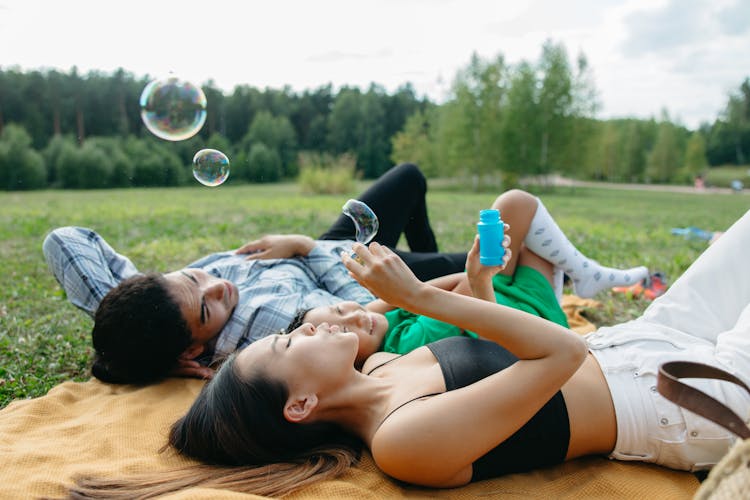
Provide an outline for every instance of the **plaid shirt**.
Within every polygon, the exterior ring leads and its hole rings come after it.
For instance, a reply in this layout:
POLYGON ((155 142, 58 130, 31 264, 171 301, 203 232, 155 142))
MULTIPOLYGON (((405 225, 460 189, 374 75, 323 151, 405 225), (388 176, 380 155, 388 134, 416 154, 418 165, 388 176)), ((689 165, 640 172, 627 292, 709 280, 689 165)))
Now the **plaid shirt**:
MULTIPOLYGON (((352 279, 340 259, 340 251, 351 251, 351 241, 318 241, 309 255, 288 259, 246 260, 244 255, 236 255, 231 251, 215 253, 191 263, 186 267, 202 269, 214 276, 232 281, 239 289, 239 299, 236 309, 220 333, 208 347, 207 353, 199 361, 206 363, 221 359, 254 341, 285 328, 299 310, 351 300, 364 304, 374 300, 374 296, 352 279)), ((89 229, 73 227, 63 227, 55 230, 46 237, 43 248, 48 265, 67 295, 69 301, 92 316, 105 294, 126 278, 138 274, 138 270, 128 258, 115 252, 97 233, 89 229)))

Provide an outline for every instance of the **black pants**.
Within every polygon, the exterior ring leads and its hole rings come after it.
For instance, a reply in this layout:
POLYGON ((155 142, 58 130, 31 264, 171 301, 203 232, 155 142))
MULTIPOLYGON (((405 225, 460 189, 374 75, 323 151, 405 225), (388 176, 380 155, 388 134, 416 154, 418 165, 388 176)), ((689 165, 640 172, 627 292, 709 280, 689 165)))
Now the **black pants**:
MULTIPOLYGON (((412 270, 419 279, 424 281, 440 276, 463 271, 465 267, 466 253, 439 253, 436 240, 428 218, 426 203, 427 184, 423 175, 416 165, 407 163, 393 167, 357 198, 368 205, 378 217, 380 229, 373 240, 394 250, 412 270), (403 232, 411 251, 402 251, 395 248, 403 232)), ((319 239, 324 240, 332 240, 355 239, 356 230, 350 218, 342 214, 334 223, 319 239)))

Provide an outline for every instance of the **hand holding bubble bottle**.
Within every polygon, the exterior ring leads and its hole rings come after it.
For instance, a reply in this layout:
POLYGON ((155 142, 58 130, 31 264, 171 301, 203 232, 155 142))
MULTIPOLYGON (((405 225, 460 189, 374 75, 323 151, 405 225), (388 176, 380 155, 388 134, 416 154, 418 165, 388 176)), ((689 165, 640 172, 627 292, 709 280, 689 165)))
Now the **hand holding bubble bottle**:
MULTIPOLYGON (((343 214, 347 216, 353 221, 356 232, 356 241, 365 245, 373 239, 379 228, 379 222, 377 217, 370 207, 363 202, 353 199, 349 199, 342 207, 343 214)), ((351 257, 361 263, 363 263, 355 253, 352 253, 351 257)))
POLYGON ((497 266, 503 264, 503 258, 505 254, 505 250, 502 244, 504 236, 504 223, 500 218, 500 211, 495 209, 488 209, 479 211, 480 219, 477 225, 480 241, 480 264, 487 266, 497 266))

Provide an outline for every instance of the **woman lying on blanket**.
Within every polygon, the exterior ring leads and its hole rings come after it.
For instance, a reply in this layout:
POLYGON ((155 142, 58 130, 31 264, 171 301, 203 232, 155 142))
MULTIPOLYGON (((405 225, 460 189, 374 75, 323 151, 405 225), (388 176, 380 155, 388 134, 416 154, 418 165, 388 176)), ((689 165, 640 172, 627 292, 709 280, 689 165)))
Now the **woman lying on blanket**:
MULTIPOLYGON (((456 337, 444 339, 401 356, 378 354, 365 361, 362 373, 353 368, 358 345, 357 335, 326 324, 315 327, 308 322, 287 335, 276 335, 255 342, 227 361, 170 433, 169 443, 183 454, 209 464, 235 466, 234 472, 212 467, 193 468, 168 476, 138 477, 130 481, 80 480, 75 493, 161 493, 203 483, 267 495, 280 495, 320 479, 334 477, 356 462, 361 445, 367 446, 380 470, 396 479, 422 486, 453 487, 507 473, 547 466, 585 455, 600 454, 614 459, 648 461, 676 469, 693 470, 711 467, 727 450, 735 439, 721 428, 668 402, 655 391, 657 367, 668 360, 695 360, 716 365, 750 383, 750 261, 745 254, 750 245, 750 211, 697 259, 691 267, 636 320, 602 329, 584 338, 557 324, 511 308, 432 287, 420 282, 393 252, 378 244, 353 247, 364 264, 342 255, 346 267, 358 281, 389 303, 478 333, 483 339, 456 337)), ((750 418, 750 403, 737 385, 703 380, 695 384, 729 406, 744 419, 750 418)), ((474 263, 478 256, 476 243, 467 258, 474 263)))
MULTIPOLYGON (((477 259, 468 259, 466 271, 430 280, 430 285, 461 294, 473 296, 527 312, 568 328, 567 319, 559 303, 562 292, 562 266, 571 277, 576 293, 589 297, 610 286, 614 282, 637 282, 649 274, 646 267, 638 267, 624 270, 603 267, 577 250, 560 229, 539 199, 524 191, 512 190, 499 195, 492 207, 500 210, 506 223, 504 267, 491 267, 480 265, 477 259)), ((355 332, 360 339, 355 366, 361 367, 366 359, 376 352, 404 354, 427 344, 447 337, 460 336, 478 337, 475 333, 451 324, 395 307, 380 298, 364 306, 350 300, 300 311, 286 330, 292 331, 306 322, 319 325, 325 322, 346 332, 355 332)))
MULTIPOLYGON (((499 196, 492 207, 500 210, 506 220, 505 230, 503 266, 483 266, 475 259, 467 259, 467 271, 429 280, 430 285, 464 295, 469 295, 531 313, 567 327, 568 323, 555 294, 562 290, 553 290, 555 265, 530 250, 529 245, 540 252, 544 249, 540 234, 535 238, 529 235, 529 226, 547 227, 543 240, 548 240, 553 231, 557 233, 554 248, 563 248, 571 255, 578 252, 559 229, 538 199, 524 191, 512 190, 499 196)), ((363 306, 351 300, 300 311, 286 330, 293 331, 304 323, 316 325, 327 323, 344 331, 356 333, 359 338, 355 367, 361 368, 366 359, 378 351, 400 354, 404 354, 429 343, 452 336, 466 336, 477 338, 476 334, 453 325, 395 307, 380 298, 363 306)), ((608 278, 596 283, 593 276, 603 268, 591 260, 586 269, 581 265, 568 267, 578 285, 585 278, 587 288, 608 286, 608 278)), ((613 269, 619 279, 635 281, 648 272, 644 267, 626 271, 613 269)), ((579 253, 581 262, 588 260, 579 253)), ((599 292, 598 288, 588 295, 599 292)))

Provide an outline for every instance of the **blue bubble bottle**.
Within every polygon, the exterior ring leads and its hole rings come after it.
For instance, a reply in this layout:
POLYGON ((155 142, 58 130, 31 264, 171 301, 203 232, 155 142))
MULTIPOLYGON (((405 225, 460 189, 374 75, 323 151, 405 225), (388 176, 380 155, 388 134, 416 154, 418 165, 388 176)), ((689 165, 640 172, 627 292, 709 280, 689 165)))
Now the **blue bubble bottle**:
POLYGON ((504 233, 504 224, 500 217, 500 211, 496 209, 486 209, 479 212, 480 219, 477 225, 480 241, 480 264, 487 266, 493 266, 502 265, 505 250, 502 244, 504 233))

